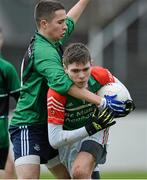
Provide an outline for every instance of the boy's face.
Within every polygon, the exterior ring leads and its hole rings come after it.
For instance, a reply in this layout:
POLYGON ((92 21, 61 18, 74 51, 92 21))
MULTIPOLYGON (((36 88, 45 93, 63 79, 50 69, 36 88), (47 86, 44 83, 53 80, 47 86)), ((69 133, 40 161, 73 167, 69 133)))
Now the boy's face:
POLYGON ((75 84, 76 85, 80 88, 86 87, 87 86, 88 78, 89 80, 91 65, 89 61, 88 63, 84 64, 75 63, 71 64, 66 67, 65 66, 65 71, 69 76, 70 78, 75 84))
POLYGON ((42 23, 41 28, 42 26, 43 33, 45 36, 53 41, 56 41, 62 38, 65 34, 67 27, 65 22, 66 18, 66 14, 65 10, 59 10, 55 11, 55 14, 52 20, 51 21, 43 20, 42 19, 41 25, 42 23))

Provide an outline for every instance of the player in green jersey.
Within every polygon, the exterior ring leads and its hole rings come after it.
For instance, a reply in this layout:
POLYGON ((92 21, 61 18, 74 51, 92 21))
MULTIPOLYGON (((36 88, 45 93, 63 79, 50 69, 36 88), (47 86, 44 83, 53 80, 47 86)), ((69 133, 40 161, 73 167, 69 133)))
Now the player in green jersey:
MULTIPOLYGON (((61 93, 65 93, 69 90, 73 83, 64 72, 61 61, 62 53, 61 47, 68 38, 72 32, 75 24, 90 0, 79 0, 71 10, 66 14, 65 10, 62 4, 58 1, 46 0, 42 0, 37 3, 34 14, 37 28, 37 31, 29 46, 22 63, 22 87, 19 100, 15 111, 12 118, 10 128, 10 134, 11 138, 14 148, 15 164, 17 176, 19 178, 25 179, 26 178, 31 178, 38 179, 40 174, 40 163, 46 164, 49 159, 56 157, 59 152, 51 148, 48 142, 47 127, 47 104, 46 99, 48 87, 58 88, 61 93)), ((52 164, 51 170, 53 173, 55 169, 58 173, 58 177, 63 171, 61 166, 59 171, 58 168, 58 164, 57 167, 54 159, 52 164), (56 168, 52 168, 54 166, 56 168)), ((60 176, 60 178, 65 178, 65 176, 60 176)))
POLYGON ((19 95, 20 85, 20 81, 16 71, 13 65, 3 58, 1 52, 2 47, 3 43, 3 33, 1 27, 0 30, 0 178, 11 178, 13 175, 13 163, 9 154, 9 159, 8 157, 9 147, 9 140, 8 127, 9 121, 8 123, 9 104, 9 100, 10 96, 14 98, 16 101, 17 102, 19 95), (12 167, 11 170, 9 167, 11 163, 12 167), (7 164, 6 165, 6 160, 7 162, 7 164), (7 159, 7 157, 8 159, 8 162, 7 159))
MULTIPOLYGON (((98 113, 98 108, 95 107, 95 105, 85 101, 74 98, 69 95, 62 95, 50 88, 48 91, 47 101, 48 107, 48 125, 49 141, 53 147, 59 149, 59 154, 61 162, 66 166, 69 171, 72 178, 77 179, 86 179, 97 178, 98 180, 98 171, 96 177, 97 165, 105 163, 107 151, 106 149, 107 145, 109 129, 104 129, 114 124, 113 117, 113 111, 109 111, 107 108, 101 112, 98 113)), ((109 83, 116 82, 120 84, 125 88, 119 80, 111 74, 108 70, 98 66, 94 67, 91 67, 91 59, 90 54, 88 50, 83 44, 79 43, 75 43, 68 46, 65 51, 63 55, 63 62, 65 69, 65 71, 77 86, 81 88, 85 88, 89 89, 92 93, 97 93, 101 87, 109 83)), ((133 110, 133 100, 127 100, 127 105, 129 102, 130 106, 127 114, 133 110)))

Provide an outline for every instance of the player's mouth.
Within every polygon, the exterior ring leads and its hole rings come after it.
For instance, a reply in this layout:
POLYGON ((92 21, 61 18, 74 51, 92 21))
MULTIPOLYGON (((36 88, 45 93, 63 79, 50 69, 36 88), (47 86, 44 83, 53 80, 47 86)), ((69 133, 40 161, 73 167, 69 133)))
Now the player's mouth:
POLYGON ((61 35, 61 37, 64 37, 65 33, 64 31, 61 35))
POLYGON ((87 81, 84 81, 76 83, 79 85, 77 86, 84 87, 87 83, 87 81))

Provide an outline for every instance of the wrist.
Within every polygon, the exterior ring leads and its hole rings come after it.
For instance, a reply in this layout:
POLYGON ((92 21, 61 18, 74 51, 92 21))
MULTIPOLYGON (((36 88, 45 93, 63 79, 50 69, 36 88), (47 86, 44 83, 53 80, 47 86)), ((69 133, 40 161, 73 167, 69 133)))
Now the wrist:
POLYGON ((102 97, 99 105, 98 104, 98 108, 100 111, 106 108, 106 103, 107 103, 105 98, 102 97))
POLYGON ((94 127, 92 123, 92 121, 90 124, 86 124, 85 127, 86 130, 89 136, 90 136, 96 133, 97 131, 94 127))

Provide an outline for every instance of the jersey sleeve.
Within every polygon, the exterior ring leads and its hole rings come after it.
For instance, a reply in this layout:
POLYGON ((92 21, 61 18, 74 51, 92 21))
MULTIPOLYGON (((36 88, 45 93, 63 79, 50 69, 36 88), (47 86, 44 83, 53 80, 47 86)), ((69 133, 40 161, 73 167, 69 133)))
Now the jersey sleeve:
POLYGON ((19 95, 20 87, 20 80, 15 68, 14 67, 12 64, 7 64, 7 67, 5 72, 5 76, 6 82, 5 82, 7 85, 7 90, 11 96, 12 96, 17 100, 19 95))
POLYGON ((111 74, 109 70, 99 66, 94 66, 96 67, 92 67, 91 71, 91 75, 93 76, 96 81, 97 81, 102 85, 109 84, 107 83, 115 82, 114 76, 111 74))
POLYGON ((52 46, 48 47, 49 46, 48 44, 46 45, 43 44, 42 46, 38 46, 36 49, 35 54, 35 60, 34 64, 36 71, 42 75, 47 81, 48 87, 55 90, 57 92, 61 94, 66 94, 69 90, 73 83, 65 72, 63 68, 62 62, 60 57, 56 49, 53 47, 52 46))
POLYGON ((54 123, 52 124, 62 125, 64 124, 65 112, 66 96, 61 95, 55 91, 51 89, 49 89, 48 92, 47 96, 47 100, 48 116, 48 123, 54 123))
POLYGON ((67 28, 66 32, 64 36, 60 41, 61 45, 62 43, 62 46, 69 37, 73 31, 74 29, 74 21, 71 19, 73 18, 67 17, 66 22, 67 28))

